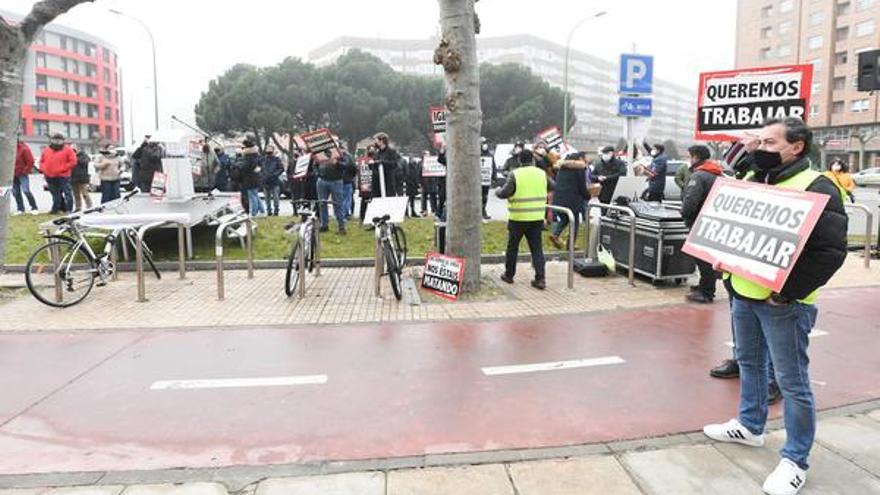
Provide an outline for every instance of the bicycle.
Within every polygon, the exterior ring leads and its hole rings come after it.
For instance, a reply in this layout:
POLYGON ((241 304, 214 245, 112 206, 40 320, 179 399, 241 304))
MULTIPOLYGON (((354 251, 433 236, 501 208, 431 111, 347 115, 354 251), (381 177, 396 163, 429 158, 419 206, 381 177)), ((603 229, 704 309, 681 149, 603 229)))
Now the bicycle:
MULTIPOLYGON (((82 212, 54 219, 52 223, 59 228, 55 232, 42 235, 48 242, 35 250, 29 258, 26 267, 25 277, 28 290, 40 302, 52 307, 63 308, 73 306, 87 297, 96 284, 95 279, 99 279, 96 285, 104 286, 117 269, 111 257, 120 236, 132 243, 133 248, 138 237, 136 229, 130 227, 113 229, 109 234, 102 233, 97 229, 86 228, 79 221, 83 215, 120 207, 139 191, 136 189, 119 199, 82 212), (103 238, 105 242, 104 249, 100 254, 96 254, 89 242, 88 238, 103 238)), ((161 275, 153 262, 151 250, 144 244, 143 249, 144 257, 157 278, 161 280, 161 275)))
POLYGON ((403 230, 395 224, 387 223, 391 216, 387 214, 381 217, 376 217, 371 220, 375 230, 375 237, 382 250, 382 259, 385 265, 385 273, 389 276, 389 280, 396 299, 401 300, 402 296, 401 281, 401 277, 407 258, 407 247, 405 234, 403 230))
POLYGON ((294 207, 303 206, 310 208, 303 213, 299 213, 302 222, 289 224, 284 227, 286 232, 291 235, 296 233, 296 239, 291 247, 287 263, 285 281, 285 293, 289 297, 295 293, 300 281, 300 250, 304 251, 302 257, 306 270, 311 274, 316 264, 315 258, 318 248, 318 230, 320 218, 319 207, 321 203, 332 203, 328 200, 293 200, 294 207))

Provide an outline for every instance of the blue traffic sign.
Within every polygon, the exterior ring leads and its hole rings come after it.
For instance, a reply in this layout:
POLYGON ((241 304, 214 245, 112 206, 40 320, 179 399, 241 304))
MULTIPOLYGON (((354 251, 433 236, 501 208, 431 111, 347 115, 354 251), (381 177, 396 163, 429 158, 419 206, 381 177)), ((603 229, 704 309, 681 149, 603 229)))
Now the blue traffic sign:
POLYGON ((652 100, 649 98, 627 97, 620 97, 619 100, 618 115, 624 117, 652 117, 652 100))
POLYGON ((648 94, 652 93, 653 74, 653 57, 648 55, 622 54, 620 62, 619 92, 623 93, 642 94, 648 94))

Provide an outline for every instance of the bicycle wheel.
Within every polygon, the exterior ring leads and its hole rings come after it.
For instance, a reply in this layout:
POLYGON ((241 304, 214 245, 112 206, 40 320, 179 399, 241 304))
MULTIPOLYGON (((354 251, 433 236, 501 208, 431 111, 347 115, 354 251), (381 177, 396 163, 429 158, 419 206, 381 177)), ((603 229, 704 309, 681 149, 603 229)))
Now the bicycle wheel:
POLYGON ((401 270, 405 267, 407 259, 407 242, 404 230, 396 225, 392 225, 392 232, 391 232, 398 259, 398 264, 401 270))
POLYGON ((300 241, 298 238, 293 245, 288 260, 285 281, 285 292, 288 297, 292 296, 296 291, 299 281, 299 257, 300 241))
POLYGON ((315 255, 317 251, 317 240, 315 235, 314 230, 310 230, 308 237, 308 244, 309 248, 306 252, 306 266, 309 273, 312 273, 315 267, 315 255))
POLYGON ((52 240, 36 250, 29 259, 26 266, 26 284, 28 289, 35 298, 42 303, 54 307, 63 308, 77 304, 87 296, 92 289, 97 271, 94 261, 84 248, 74 249, 76 243, 66 240, 52 240))
POLYGON ((383 248, 387 271, 390 282, 394 295, 397 300, 401 300, 402 296, 401 283, 401 269, 390 242, 388 241, 384 241, 383 248))

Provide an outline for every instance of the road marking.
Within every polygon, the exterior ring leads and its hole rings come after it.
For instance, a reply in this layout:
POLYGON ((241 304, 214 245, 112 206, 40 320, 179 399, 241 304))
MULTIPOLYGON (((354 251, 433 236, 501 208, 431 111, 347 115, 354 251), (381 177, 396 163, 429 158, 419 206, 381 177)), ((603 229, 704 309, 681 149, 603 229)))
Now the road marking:
MULTIPOLYGON (((809 338, 811 339, 825 336, 829 335, 829 333, 825 331, 817 329, 814 329, 810 334, 809 338)), ((724 343, 727 347, 733 348, 734 346, 733 342, 732 341, 728 341, 724 343)))
POLYGON ((219 379, 170 380, 158 381, 151 385, 151 390, 208 389, 221 388, 264 387, 282 386, 326 384, 328 380, 327 375, 307 375, 305 376, 292 376, 245 378, 219 379))
POLYGON ((483 367, 482 372, 487 376, 491 376, 546 371, 553 371, 567 369, 586 367, 620 364, 624 364, 626 361, 618 356, 608 356, 606 357, 562 361, 517 365, 513 365, 490 367, 483 367))
POLYGON ((822 387, 823 387, 827 386, 827 382, 823 381, 814 380, 810 380, 812 384, 822 387))

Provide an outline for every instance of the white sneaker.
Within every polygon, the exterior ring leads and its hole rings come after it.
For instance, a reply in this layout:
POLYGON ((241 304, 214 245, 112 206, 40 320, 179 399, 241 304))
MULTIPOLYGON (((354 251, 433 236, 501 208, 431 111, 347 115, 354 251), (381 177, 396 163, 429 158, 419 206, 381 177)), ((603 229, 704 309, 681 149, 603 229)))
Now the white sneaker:
POLYGON ((806 481, 806 471, 802 469, 792 461, 783 457, 772 473, 768 476, 763 485, 763 491, 769 495, 796 495, 804 485, 806 481))
POLYGON ((31 210, 30 213, 32 215, 38 215, 41 213, 37 210, 31 210))
POLYGON ((703 429, 704 434, 710 438, 717 441, 731 443, 737 443, 749 446, 760 447, 764 445, 764 435, 754 435, 736 419, 732 419, 726 423, 705 425, 703 429))
POLYGON ((16 210, 12 212, 11 211, 10 216, 18 216, 23 214, 23 212, 16 210))

